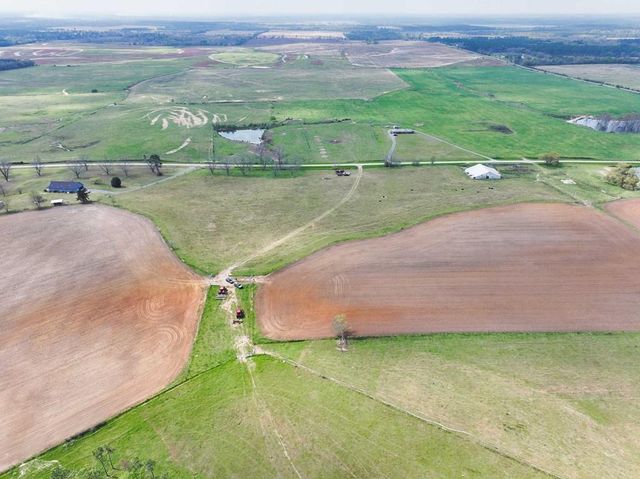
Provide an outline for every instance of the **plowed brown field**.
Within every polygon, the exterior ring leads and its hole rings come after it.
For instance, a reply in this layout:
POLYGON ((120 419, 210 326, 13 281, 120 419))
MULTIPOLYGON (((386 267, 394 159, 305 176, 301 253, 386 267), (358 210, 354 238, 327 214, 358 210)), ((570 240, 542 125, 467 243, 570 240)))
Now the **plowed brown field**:
POLYGON ((507 331, 553 331, 640 330, 640 281, 637 273, 640 267, 640 235, 619 221, 595 209, 561 204, 522 204, 448 215, 398 233, 375 239, 351 242, 328 248, 270 276, 258 292, 256 305, 260 330, 269 338, 298 339, 332 336, 331 321, 337 314, 344 314, 356 335, 386 335, 404 333, 507 331))
POLYGON ((147 398, 167 385, 179 372, 188 358, 204 296, 204 283, 172 255, 151 223, 141 217, 116 209, 93 205, 61 208, 0 217, 0 433, 0 471, 68 438, 147 398))
POLYGON ((606 205, 606 209, 612 214, 633 227, 640 229, 640 199, 630 199, 628 200, 624 200, 612 202, 606 205))

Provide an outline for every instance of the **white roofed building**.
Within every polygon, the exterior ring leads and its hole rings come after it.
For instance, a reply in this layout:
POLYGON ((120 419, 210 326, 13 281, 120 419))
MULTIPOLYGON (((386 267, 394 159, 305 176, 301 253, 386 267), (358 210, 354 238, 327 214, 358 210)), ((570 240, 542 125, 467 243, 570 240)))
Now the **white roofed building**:
POLYGON ((488 179, 501 179, 501 175, 496 169, 486 166, 482 164, 478 164, 464 170, 467 175, 473 179, 481 180, 488 179))

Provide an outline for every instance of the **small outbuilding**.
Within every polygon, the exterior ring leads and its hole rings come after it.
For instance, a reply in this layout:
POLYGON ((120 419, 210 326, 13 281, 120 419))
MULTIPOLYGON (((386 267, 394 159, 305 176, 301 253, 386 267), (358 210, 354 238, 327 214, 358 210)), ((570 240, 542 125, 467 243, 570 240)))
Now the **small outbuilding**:
POLYGON ((480 180, 486 180, 484 179, 492 180, 501 179, 501 174, 495 169, 482 164, 478 164, 464 170, 467 175, 473 179, 480 180))
POLYGON ((72 181, 51 181, 49 185, 45 190, 45 192, 54 193, 76 193, 84 187, 83 183, 72 181))

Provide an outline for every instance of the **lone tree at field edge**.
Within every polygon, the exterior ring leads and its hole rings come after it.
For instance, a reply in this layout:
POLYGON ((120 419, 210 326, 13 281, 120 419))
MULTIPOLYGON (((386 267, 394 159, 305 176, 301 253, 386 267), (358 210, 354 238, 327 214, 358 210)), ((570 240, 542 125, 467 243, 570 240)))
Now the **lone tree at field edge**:
POLYGON ((41 209, 45 199, 40 193, 34 191, 30 193, 30 197, 32 202, 36 207, 37 209, 41 209))
POLYGON ((347 340, 349 332, 349 326, 345 315, 342 314, 335 316, 332 322, 332 328, 338 339, 338 349, 343 352, 347 352, 347 340))
POLYGON ((84 165, 81 160, 76 160, 69 164, 68 167, 69 170, 74 173, 76 179, 79 179, 81 174, 84 170, 84 165))

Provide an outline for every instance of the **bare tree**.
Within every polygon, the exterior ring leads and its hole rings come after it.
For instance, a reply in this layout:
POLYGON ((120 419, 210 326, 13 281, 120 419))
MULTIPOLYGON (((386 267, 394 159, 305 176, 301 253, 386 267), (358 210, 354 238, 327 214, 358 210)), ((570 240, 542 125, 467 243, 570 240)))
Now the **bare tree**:
POLYGON ((268 148, 266 144, 263 142, 258 145, 256 150, 257 152, 259 164, 261 165, 263 170, 266 170, 269 160, 268 152, 268 148))
POLYGON ((227 158, 221 162, 221 166, 225 171, 226 175, 229 176, 232 168, 233 168, 234 159, 232 158, 227 158))
POLYGON ((294 157, 289 161, 287 166, 288 166, 289 171, 292 176, 296 173, 300 171, 302 163, 301 159, 297 157, 294 157))
POLYGON ((4 161, 0 161, 0 174, 4 177, 5 181, 9 181, 10 177, 11 169, 13 165, 9 162, 2 160, 4 161))
POLYGON ((37 154, 32 161, 32 165, 38 177, 42 175, 43 164, 41 159, 37 154))
POLYGON ((243 156, 237 159, 237 166, 239 169, 242 175, 244 176, 248 173, 250 173, 253 167, 253 164, 252 159, 247 156, 243 156))
POLYGON ((284 151, 282 146, 278 146, 274 151, 272 163, 272 171, 274 176, 277 176, 278 174, 283 168, 286 162, 285 157, 284 151))
POLYGON ((130 170, 131 166, 131 162, 125 158, 123 158, 120 163, 120 168, 126 178, 127 176, 128 178, 130 170))
POLYGON ((108 445, 104 445, 106 446, 103 446, 104 453, 105 453, 109 461, 109 463, 112 469, 117 470, 119 469, 114 465, 112 455, 115 451, 113 448, 108 445))
POLYGON ((77 180, 78 179, 79 179, 82 172, 85 171, 84 166, 81 160, 77 160, 68 164, 68 169, 72 172, 73 172, 77 180))
POLYGON ((347 351, 347 340, 349 333, 349 326, 346 319, 346 315, 336 315, 332 322, 332 328, 337 337, 338 343, 338 349, 343 352, 347 351))
POLYGON ((6 197, 7 193, 7 190, 6 190, 4 185, 2 184, 0 184, 0 195, 3 195, 1 196, 6 197))
POLYGON ((105 451, 103 446, 101 446, 92 452, 94 457, 99 463, 102 467, 106 476, 111 477, 107 468, 106 463, 106 451, 105 451))
POLYGON ((80 162, 86 172, 87 171, 89 170, 89 164, 88 157, 85 155, 81 155, 78 161, 80 162))
POLYGON ((106 157, 103 161, 99 166, 100 169, 105 175, 110 176, 112 172, 112 165, 108 160, 106 157))
POLYGON ((41 209, 45 199, 40 193, 33 191, 30 194, 31 202, 35 205, 37 209, 41 209))
POLYGON ((215 160, 211 159, 206 162, 207 167, 212 175, 214 175, 216 167, 216 163, 215 160))

